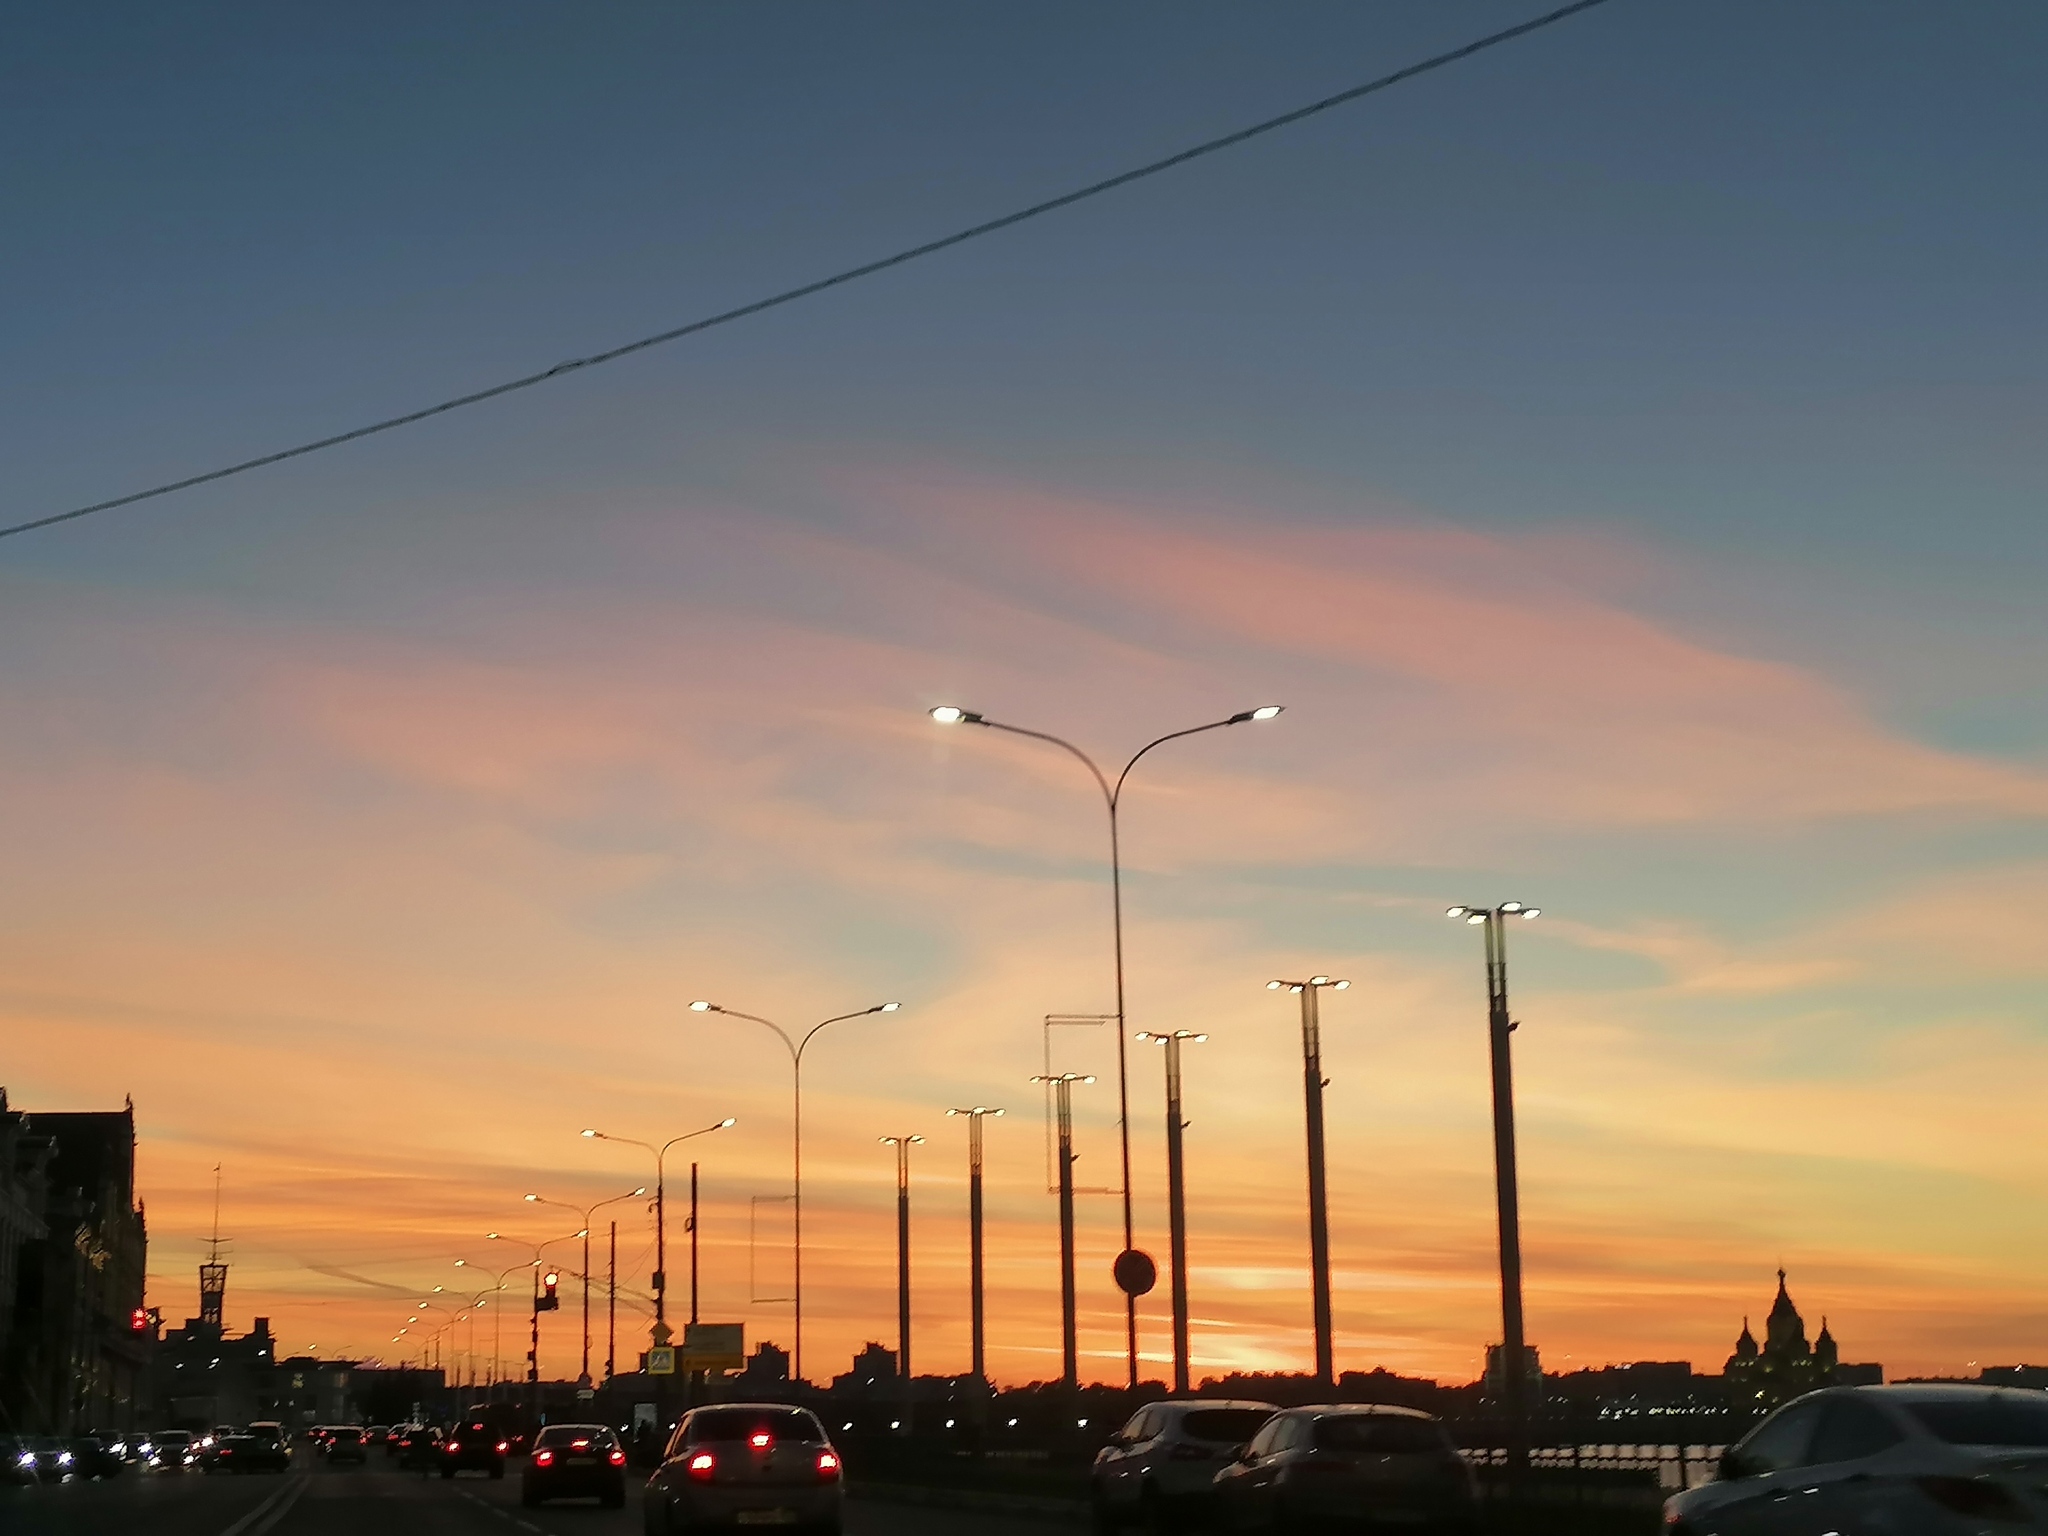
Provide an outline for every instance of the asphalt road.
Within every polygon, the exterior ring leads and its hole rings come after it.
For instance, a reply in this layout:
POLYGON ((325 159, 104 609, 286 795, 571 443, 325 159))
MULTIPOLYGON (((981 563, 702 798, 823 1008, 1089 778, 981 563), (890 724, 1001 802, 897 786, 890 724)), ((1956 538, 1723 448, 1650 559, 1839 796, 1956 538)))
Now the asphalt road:
MULTIPOLYGON (((639 1479, 630 1479, 627 1508, 609 1511, 585 1502, 553 1504, 532 1511, 519 1506, 517 1471, 498 1482, 467 1473, 452 1480, 390 1470, 380 1458, 365 1468, 308 1464, 287 1474, 219 1476, 127 1472, 111 1480, 0 1488, 0 1531, 7 1536, 516 1536, 641 1536, 639 1479)), ((847 1507, 846 1536, 1058 1536, 1063 1526, 986 1514, 917 1509, 855 1499, 847 1507)))

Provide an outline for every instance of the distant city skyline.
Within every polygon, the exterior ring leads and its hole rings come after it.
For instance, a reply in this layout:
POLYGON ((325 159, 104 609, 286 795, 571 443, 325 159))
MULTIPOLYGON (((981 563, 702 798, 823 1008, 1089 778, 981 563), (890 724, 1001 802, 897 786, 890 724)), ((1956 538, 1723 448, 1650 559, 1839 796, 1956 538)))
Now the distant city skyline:
MULTIPOLYGON (((2032 901, 2048 870, 2042 224, 2031 156, 2048 112, 2026 69, 2048 36, 2039 6, 1730 2, 1708 9, 1624 3, 1230 156, 874 283, 442 424, 0 546, 0 1077, 16 1110, 105 1110, 134 1094, 153 1306, 189 1316, 222 1163, 231 1329, 268 1315, 283 1349, 378 1354, 396 1305, 532 1219, 524 1191, 585 1205, 645 1181, 637 1156, 578 1138, 585 1125, 655 1141, 730 1114, 737 1126, 704 1145, 704 1314, 789 1346, 789 1309, 749 1301, 749 1202, 788 1188, 788 1079, 772 1039, 686 1008, 706 996, 795 1025, 895 997, 903 1012, 837 1030, 806 1065, 806 1368, 823 1378, 894 1325, 891 1133, 927 1135, 914 1171, 918 1369, 967 1369, 965 1140, 947 1105, 1008 1103, 988 1132, 990 1370, 1006 1384, 1059 1374, 1057 1267, 1036 1088, 1043 1016, 1112 1006, 1102 826, 1078 764, 928 720, 946 702, 1060 733, 1109 758, 1175 727, 1272 701, 1288 713, 1153 763, 1125 809, 1131 1026, 1208 1032, 1187 1066, 1191 1335, 1196 1376, 1311 1361, 1298 1032, 1272 976, 1349 976, 1325 1006, 1337 1366, 1472 1381, 1498 1331, 1480 955, 1446 905, 1522 898, 1546 914, 1513 934, 1529 1333, 1549 1368, 1684 1357, 1709 1370, 1781 1265, 1856 1357, 1910 1375, 2047 1359, 2044 961, 2032 901)), ((9 290, 7 513, 74 504, 550 362, 941 231, 1346 85, 1531 12, 1531 6, 1038 7, 1012 15, 890 0, 851 14, 782 5, 549 16, 372 5, 285 21, 258 8, 24 16, 7 63, 9 290)), ((1115 1201, 1082 1200, 1082 1376, 1120 1377, 1115 1201)), ((1131 1079, 1139 1245, 1167 1250, 1157 1053, 1131 1079)), ((1081 1094, 1082 1182, 1114 1183, 1110 1097, 1081 1094)), ((574 1283, 543 1326, 543 1371, 575 1375, 574 1283)), ((619 1266, 645 1291, 653 1230, 623 1203, 619 1266)), ((1170 1370, 1165 1285, 1142 1308, 1148 1375, 1170 1370)))

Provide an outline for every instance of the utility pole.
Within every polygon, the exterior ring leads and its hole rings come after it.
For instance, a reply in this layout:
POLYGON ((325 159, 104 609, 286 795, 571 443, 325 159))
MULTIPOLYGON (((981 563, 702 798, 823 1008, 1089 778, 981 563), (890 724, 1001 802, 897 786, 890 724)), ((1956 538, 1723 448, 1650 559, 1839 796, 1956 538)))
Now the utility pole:
POLYGON ((1031 1081, 1051 1084, 1054 1090, 1057 1132, 1057 1155, 1061 1272, 1063 1386, 1073 1391, 1078 1385, 1077 1310, 1075 1266, 1074 1197, 1072 1135, 1072 1086, 1077 1082, 1093 1084, 1095 1076, 1067 1073, 1049 1076, 1037 1075, 1031 1081))
POLYGON ((1303 1057, 1315 1369, 1315 1379, 1319 1386, 1332 1387, 1335 1379, 1323 1089, 1328 1085, 1323 1075, 1320 1053, 1319 992, 1323 989, 1348 990, 1349 981, 1317 975, 1300 982, 1269 981, 1268 990, 1287 990, 1300 996, 1303 1057))
POLYGON ((984 1404, 986 1396, 983 1175, 983 1118, 1004 1115, 1004 1109, 978 1106, 973 1108, 950 1108, 947 1116, 967 1116, 969 1137, 970 1304, 971 1315, 971 1371, 984 1404))
POLYGON ((690 1321, 693 1325, 699 1322, 699 1246, 698 1230, 699 1208, 699 1165, 694 1160, 691 1165, 689 1233, 690 1241, 690 1321))
POLYGON ((1518 902, 1507 902, 1493 908, 1461 906, 1449 909, 1446 915, 1483 928, 1488 992, 1488 1015, 1503 1325, 1501 1356, 1502 1405, 1506 1416, 1510 1481, 1518 1496, 1528 1465, 1528 1401, 1519 1219, 1518 1177, 1513 1098, 1511 1033, 1517 1026, 1511 1017, 1508 998, 1504 924, 1509 917, 1535 919, 1540 909, 1518 902))
POLYGON ((903 1403, 903 1424, 906 1435, 914 1430, 914 1403, 911 1355, 911 1301, 909 1155, 911 1146, 924 1144, 922 1135, 879 1137, 882 1144, 895 1147, 897 1168, 897 1227, 899 1348, 897 1365, 903 1403))
POLYGON ((1206 1034, 1179 1030, 1169 1033, 1139 1032, 1135 1038, 1163 1046, 1165 1053, 1167 1155, 1168 1159, 1171 1293, 1175 1393, 1183 1395, 1190 1391, 1189 1327, 1184 1160, 1181 1050, 1184 1042, 1205 1042, 1206 1034))
POLYGON ((613 1220, 609 1227, 607 1356, 605 1373, 607 1384, 612 1380, 616 1372, 616 1311, 617 1289, 616 1285, 617 1223, 613 1220))

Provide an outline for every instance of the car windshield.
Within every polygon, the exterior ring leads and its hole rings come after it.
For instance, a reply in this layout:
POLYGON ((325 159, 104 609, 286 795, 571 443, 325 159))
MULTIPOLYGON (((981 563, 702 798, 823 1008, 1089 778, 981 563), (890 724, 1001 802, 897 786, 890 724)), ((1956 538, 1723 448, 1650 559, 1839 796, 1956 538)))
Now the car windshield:
POLYGON ((1189 1412, 1181 1421, 1182 1431, 1187 1438, 1223 1444, 1236 1444, 1250 1439, 1271 1415, 1269 1411, 1261 1409, 1208 1409, 1189 1412))
POLYGON ((2048 1394, 2015 1395, 1942 1401, 1907 1401, 1905 1406, 1916 1419, 1939 1438, 1953 1444, 2033 1448, 2048 1448, 2048 1394))
POLYGON ((772 1440, 804 1443, 823 1443, 823 1429, 808 1411, 794 1408, 768 1408, 754 1409, 721 1408, 697 1411, 690 1419, 690 1438, 692 1443, 748 1440, 765 1432, 772 1440))
POLYGON ((579 1441, 594 1445, 601 1450, 609 1450, 614 1442, 612 1432, 608 1427, 589 1425, 553 1425, 542 1430, 536 1448, 555 1449, 572 1446, 579 1441))
POLYGON ((1314 1446, 1319 1450, 1351 1452, 1438 1454, 1450 1449, 1440 1426, 1430 1421, 1402 1416, 1353 1414, 1320 1418, 1314 1422, 1314 1446))

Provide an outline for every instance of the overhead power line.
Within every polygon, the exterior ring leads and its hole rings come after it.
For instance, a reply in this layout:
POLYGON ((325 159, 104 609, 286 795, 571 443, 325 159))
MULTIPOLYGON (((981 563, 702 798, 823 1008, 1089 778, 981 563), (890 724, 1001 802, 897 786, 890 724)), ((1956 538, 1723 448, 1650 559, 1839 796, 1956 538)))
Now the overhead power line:
POLYGON ((1170 170, 1440 69, 1605 4, 1609 0, 1578 0, 1290 111, 1029 206, 760 299, 529 374, 364 425, 135 492, 1 527, 2 539, 181 491, 427 420, 746 318, 938 253, 1170 170))

